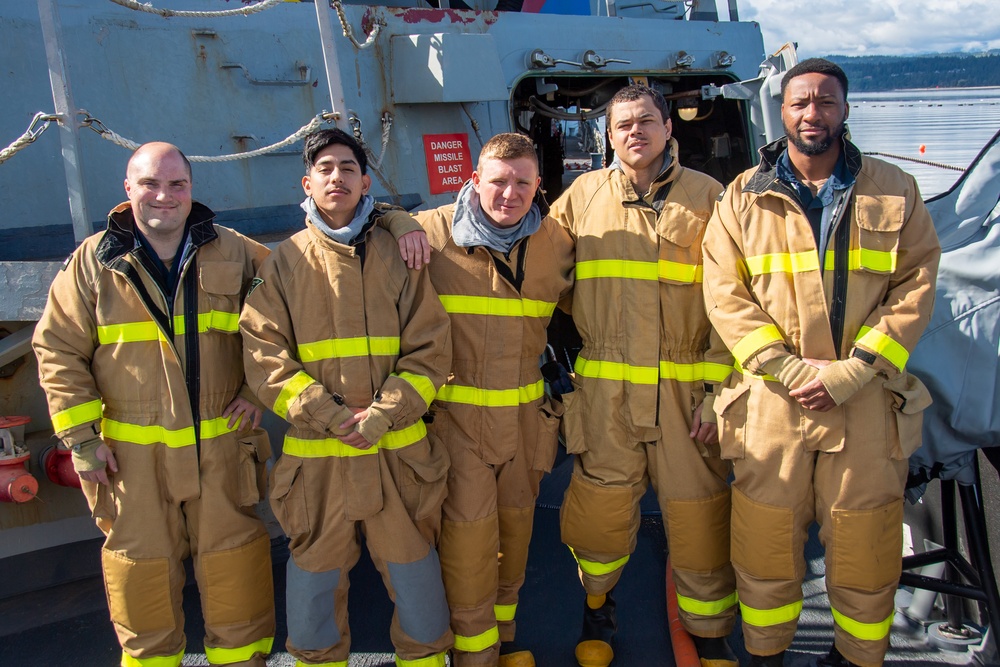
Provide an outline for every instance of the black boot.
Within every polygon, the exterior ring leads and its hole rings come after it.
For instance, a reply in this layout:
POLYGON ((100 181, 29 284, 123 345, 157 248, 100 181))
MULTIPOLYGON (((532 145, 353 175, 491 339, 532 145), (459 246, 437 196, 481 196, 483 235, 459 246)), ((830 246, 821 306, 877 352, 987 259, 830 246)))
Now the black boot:
POLYGON ((818 659, 817 662, 817 667, 858 667, 853 663, 852 663, 845 658, 834 645, 832 645, 827 655, 818 659))
POLYGON ((612 640, 617 628, 615 603, 610 591, 603 596, 593 596, 589 595, 585 603, 582 630, 580 639, 576 647, 575 654, 578 664, 582 667, 608 667, 613 659, 614 655, 611 645, 612 640), (594 604, 598 605, 595 609, 594 604))
POLYGON ((784 650, 780 652, 780 653, 768 656, 752 655, 749 667, 783 667, 784 650))
POLYGON ((700 659, 701 667, 738 667, 738 660, 731 648, 726 637, 707 638, 691 635, 693 641, 700 659))

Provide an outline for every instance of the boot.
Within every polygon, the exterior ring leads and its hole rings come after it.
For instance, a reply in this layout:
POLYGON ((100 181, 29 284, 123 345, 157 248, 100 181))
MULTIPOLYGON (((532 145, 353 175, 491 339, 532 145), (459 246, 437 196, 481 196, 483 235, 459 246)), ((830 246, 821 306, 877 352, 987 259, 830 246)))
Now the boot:
POLYGON ((588 595, 585 605, 581 636, 575 650, 575 656, 580 667, 608 667, 613 660, 614 654, 611 646, 611 642, 617 628, 615 604, 610 591, 603 595, 588 595))
POLYGON ((708 638, 691 635, 700 660, 701 667, 738 667, 738 660, 725 637, 708 638))
POLYGON ((501 643, 498 667, 537 667, 532 653, 528 650, 522 648, 511 642, 509 643, 501 643))
POLYGON ((832 645, 827 655, 818 659, 816 663, 818 667, 858 667, 853 663, 852 663, 845 658, 834 645, 832 645))
POLYGON ((763 656, 751 654, 751 660, 748 667, 783 667, 783 660, 785 651, 781 651, 780 653, 767 656, 763 656))

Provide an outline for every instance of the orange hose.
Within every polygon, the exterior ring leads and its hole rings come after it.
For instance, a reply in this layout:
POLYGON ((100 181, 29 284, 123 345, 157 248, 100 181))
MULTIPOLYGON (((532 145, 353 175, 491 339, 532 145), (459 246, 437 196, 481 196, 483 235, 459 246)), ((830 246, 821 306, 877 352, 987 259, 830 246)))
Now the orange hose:
POLYGON ((677 667, 700 667, 700 660, 692 638, 683 626, 680 619, 675 586, 673 579, 670 561, 668 556, 666 567, 666 589, 668 620, 671 642, 677 667))

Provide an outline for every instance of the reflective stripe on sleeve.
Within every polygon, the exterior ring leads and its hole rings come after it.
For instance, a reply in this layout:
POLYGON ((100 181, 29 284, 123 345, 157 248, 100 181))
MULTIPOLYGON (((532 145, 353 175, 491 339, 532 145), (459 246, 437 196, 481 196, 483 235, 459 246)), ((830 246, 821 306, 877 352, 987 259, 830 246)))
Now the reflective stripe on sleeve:
POLYGON ((403 372, 395 375, 408 383, 420 394, 426 405, 430 405, 436 394, 435 387, 432 381, 425 376, 407 372, 403 372))
POLYGON ((495 604, 494 607, 494 611, 495 617, 498 622, 506 622, 513 621, 516 615, 517 603, 505 605, 495 604))
POLYGON ((440 389, 437 395, 437 399, 446 402, 459 403, 487 407, 513 407, 535 401, 544 395, 544 381, 540 380, 532 384, 514 389, 492 390, 469 386, 459 385, 446 385, 440 389))
POLYGON ((452 295, 443 294, 439 297, 446 312, 450 314, 464 314, 488 316, 531 317, 550 317, 555 309, 557 303, 528 299, 519 299, 476 296, 452 295))
POLYGON ((379 449, 400 449, 418 442, 427 435, 426 427, 423 421, 418 420, 414 425, 397 431, 389 431, 373 446, 363 450, 349 445, 336 438, 312 439, 297 438, 289 436, 284 437, 283 453, 303 458, 337 457, 342 458, 359 456, 376 455, 379 449))
POLYGON ((758 351, 772 343, 777 342, 783 343, 784 340, 776 325, 771 324, 760 327, 741 339, 731 350, 740 367, 744 366, 749 358, 758 351))
POLYGON ((799 617, 804 603, 800 600, 798 601, 781 607, 770 609, 755 609, 742 602, 739 603, 740 605, 742 616, 744 622, 757 627, 765 627, 772 626, 794 621, 799 617))
POLYGON ((87 423, 101 419, 102 415, 102 401, 97 399, 57 412, 51 416, 51 420, 53 428, 56 433, 62 432, 87 423))
POLYGON ((172 656, 159 657, 137 658, 131 656, 123 651, 121 663, 122 667, 180 667, 184 654, 184 650, 172 656))
POLYGON ((861 640, 870 641, 878 641, 887 637, 890 631, 894 617, 894 611, 884 621, 873 623, 865 623, 850 618, 835 609, 831 608, 832 614, 836 624, 849 634, 861 640))
POLYGON ((711 601, 703 601, 677 594, 678 605, 680 609, 688 613, 703 616, 715 616, 729 609, 738 603, 738 597, 735 591, 733 593, 719 600, 711 601))
POLYGON ((271 651, 274 639, 273 637, 267 637, 246 646, 235 648, 221 648, 205 646, 205 654, 210 664, 215 665, 224 665, 241 662, 246 662, 252 659, 255 654, 269 655, 271 651))
POLYGON ((867 326, 862 326, 855 340, 855 344, 865 347, 886 359, 902 372, 905 368, 910 353, 900 344, 887 335, 877 330, 867 326))
POLYGON ((285 383, 276 399, 272 409, 279 417, 286 419, 290 406, 307 387, 316 382, 313 378, 303 371, 299 371, 289 380, 285 383))
POLYGON ((455 634, 455 649, 461 651, 472 653, 484 651, 499 642, 499 632, 497 626, 493 626, 489 630, 474 636, 469 637, 455 634))
POLYGON ((329 339, 299 344, 297 348, 299 359, 304 362, 316 361, 337 358, 369 356, 395 356, 399 354, 400 348, 400 341, 398 337, 356 337, 352 338, 329 339))

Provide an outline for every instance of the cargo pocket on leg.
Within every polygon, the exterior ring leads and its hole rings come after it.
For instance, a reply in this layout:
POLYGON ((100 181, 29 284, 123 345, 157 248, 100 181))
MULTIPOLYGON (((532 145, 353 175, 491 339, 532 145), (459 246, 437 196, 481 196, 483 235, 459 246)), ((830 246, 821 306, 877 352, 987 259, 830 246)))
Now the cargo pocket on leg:
POLYGON ((578 383, 573 379, 574 391, 562 395, 562 401, 564 412, 561 424, 561 431, 567 454, 580 454, 587 451, 586 440, 584 434, 585 430, 583 422, 584 397, 578 383))
POLYGON ((401 463, 400 494, 408 513, 415 521, 438 515, 447 493, 447 473, 450 462, 445 446, 435 434, 428 433, 426 439, 396 451, 397 456, 401 463))
POLYGON ((309 529, 309 519, 303 479, 302 460, 294 457, 282 456, 274 466, 271 476, 270 504, 273 512, 286 535, 291 538, 304 533, 309 529))
POLYGON ((750 386, 748 381, 744 381, 734 387, 724 387, 713 405, 718 418, 718 426, 721 454, 722 458, 730 460, 740 460, 745 458, 745 452, 748 417, 748 404, 750 393, 750 386))
POLYGON ((562 403, 546 396, 544 401, 538 408, 538 424, 534 455, 532 461, 532 469, 543 472, 550 472, 556 457, 558 446, 558 437, 561 419, 565 409, 562 403))
POLYGON ((266 491, 266 469, 265 462, 270 456, 271 449, 267 432, 261 429, 257 429, 249 434, 238 438, 239 454, 239 503, 241 507, 247 507, 255 505, 263 498, 266 491))

